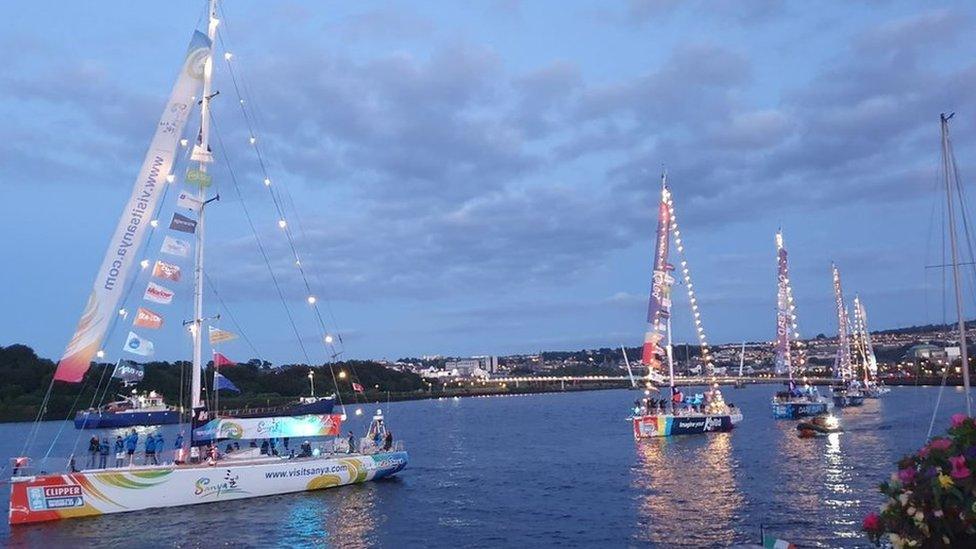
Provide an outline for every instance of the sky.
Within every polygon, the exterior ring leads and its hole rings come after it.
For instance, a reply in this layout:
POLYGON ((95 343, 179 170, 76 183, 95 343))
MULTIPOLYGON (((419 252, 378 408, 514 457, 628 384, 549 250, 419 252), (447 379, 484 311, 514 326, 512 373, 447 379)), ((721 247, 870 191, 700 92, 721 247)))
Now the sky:
MULTIPOLYGON (((661 170, 666 167, 705 329, 711 342, 770 341, 775 333, 775 230, 784 230, 801 335, 836 331, 829 263, 838 263, 848 297, 862 296, 872 330, 943 321, 941 281, 929 265, 941 262, 938 113, 954 110, 953 139, 964 182, 974 172, 976 121, 976 9, 964 2, 803 2, 704 0, 369 2, 231 0, 224 2, 218 52, 230 51, 271 173, 330 332, 341 334, 343 357, 394 359, 407 356, 503 354, 640 344, 644 334, 661 170)), ((8 53, 0 78, 0 289, 0 344, 25 343, 52 359, 60 355, 77 322, 194 28, 202 28, 204 1, 116 2, 97 3, 0 3, 0 50, 8 53)), ((218 136, 213 191, 222 195, 207 223, 208 313, 221 313, 221 326, 247 336, 220 349, 234 358, 323 362, 322 338, 260 172, 223 58, 216 64, 214 115, 218 136), (270 271, 255 243, 255 231, 270 257, 270 271), (279 298, 270 273, 279 281, 286 305, 279 298)), ((142 335, 155 341, 159 359, 187 358, 190 349, 179 323, 190 316, 189 285, 182 286, 160 332, 142 335)), ((677 342, 695 338, 681 285, 672 318, 677 342)), ((115 358, 128 330, 123 321, 104 344, 110 358, 115 358)), ((142 255, 157 258, 158 233, 142 255)))

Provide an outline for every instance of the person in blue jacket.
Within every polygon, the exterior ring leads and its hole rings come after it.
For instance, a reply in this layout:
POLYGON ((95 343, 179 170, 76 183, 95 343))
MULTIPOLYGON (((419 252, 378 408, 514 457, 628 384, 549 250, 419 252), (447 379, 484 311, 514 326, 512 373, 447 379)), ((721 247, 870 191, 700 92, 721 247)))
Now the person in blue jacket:
POLYGON ((180 432, 176 437, 174 445, 174 463, 179 464, 183 462, 182 455, 183 441, 184 439, 183 432, 180 432))
POLYGON ((164 439, 162 433, 156 433, 156 449, 157 453, 161 459, 165 462, 165 454, 164 456, 165 448, 165 444, 164 439))
POLYGON ((154 464, 159 465, 156 456, 156 441, 154 435, 150 434, 147 437, 145 444, 145 465, 154 464))
POLYGON ((126 448, 126 452, 128 456, 128 464, 129 466, 133 465, 134 455, 138 442, 138 435, 135 429, 132 429, 131 433, 126 437, 125 444, 126 448))
POLYGON ((110 447, 109 442, 107 437, 103 437, 100 443, 99 448, 99 469, 105 469, 107 465, 107 462, 110 451, 110 447))
POLYGON ((123 465, 125 452, 125 445, 124 441, 120 435, 116 439, 114 445, 114 449, 116 458, 115 463, 115 467, 120 467, 123 465))

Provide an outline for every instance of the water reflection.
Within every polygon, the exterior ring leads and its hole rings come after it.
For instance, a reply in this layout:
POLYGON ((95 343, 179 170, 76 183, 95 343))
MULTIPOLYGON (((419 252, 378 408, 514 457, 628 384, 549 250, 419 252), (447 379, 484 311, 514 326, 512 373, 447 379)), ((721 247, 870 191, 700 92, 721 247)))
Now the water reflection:
POLYGON ((633 469, 633 486, 638 494, 638 516, 636 537, 640 540, 668 545, 726 545, 735 541, 735 525, 745 501, 732 473, 738 464, 732 457, 731 432, 704 436, 651 439, 636 443, 637 463, 633 469))

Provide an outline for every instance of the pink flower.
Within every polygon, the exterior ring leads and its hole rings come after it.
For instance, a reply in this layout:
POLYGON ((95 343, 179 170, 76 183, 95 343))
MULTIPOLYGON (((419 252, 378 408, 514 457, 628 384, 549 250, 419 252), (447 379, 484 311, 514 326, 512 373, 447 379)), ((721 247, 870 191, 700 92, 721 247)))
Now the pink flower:
POLYGON ((872 512, 866 516, 863 520, 862 525, 863 530, 870 532, 875 532, 880 531, 881 527, 881 522, 880 518, 878 514, 872 512))
POLYGON ((948 458, 952 466, 952 470, 950 474, 954 479, 960 479, 969 477, 971 475, 971 471, 966 466, 966 460, 964 456, 954 456, 948 458))
POLYGON ((952 442, 948 439, 944 438, 936 438, 929 442, 928 448, 931 450, 937 450, 944 451, 951 447, 952 442))
POLYGON ((958 413, 951 416, 951 424, 954 429, 961 426, 969 419, 967 415, 962 413, 958 413))
POLYGON ((914 481, 916 474, 915 468, 906 468, 898 471, 898 477, 900 481, 904 484, 909 484, 914 481))

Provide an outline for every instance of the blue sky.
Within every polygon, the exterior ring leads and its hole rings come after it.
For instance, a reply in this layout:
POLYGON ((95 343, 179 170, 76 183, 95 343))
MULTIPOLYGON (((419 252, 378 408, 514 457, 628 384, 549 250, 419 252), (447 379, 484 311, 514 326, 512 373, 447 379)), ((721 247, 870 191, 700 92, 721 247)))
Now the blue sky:
MULTIPOLYGON (((643 335, 660 168, 667 165, 706 330, 712 342, 772 339, 774 330, 775 268, 773 233, 782 225, 788 244, 802 335, 834 331, 829 261, 839 263, 848 293, 863 296, 873 329, 942 320, 937 278, 923 269, 938 256, 938 113, 953 109, 956 150, 964 178, 972 172, 976 131, 974 10, 966 3, 709 1, 494 2, 227 2, 221 30, 235 66, 250 86, 274 180, 301 221, 303 259, 335 315, 329 328, 343 334, 346 357, 393 358, 426 354, 499 354, 639 343, 643 335)), ((71 334, 193 29, 204 12, 204 2, 116 3, 0 4, 0 44, 10 65, 0 75, 0 221, 4 267, 0 271, 0 344, 24 342, 55 358, 71 334)), ((221 200, 208 225, 208 266, 221 296, 254 345, 234 341, 225 349, 232 357, 303 361, 222 161, 214 169, 221 200)), ((220 62, 214 115, 229 158, 313 361, 322 361, 316 329, 255 162, 224 64, 220 62)), ((162 358, 187 357, 187 338, 175 327, 189 312, 189 298, 166 311, 168 329, 152 334, 162 358)), ((674 326, 679 342, 693 337, 686 302, 679 298, 674 326)), ((106 344, 111 358, 126 335, 120 327, 106 344)), ((212 312, 228 313, 211 296, 212 312)))

